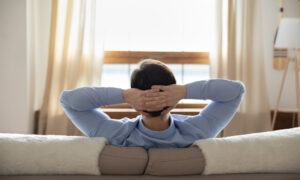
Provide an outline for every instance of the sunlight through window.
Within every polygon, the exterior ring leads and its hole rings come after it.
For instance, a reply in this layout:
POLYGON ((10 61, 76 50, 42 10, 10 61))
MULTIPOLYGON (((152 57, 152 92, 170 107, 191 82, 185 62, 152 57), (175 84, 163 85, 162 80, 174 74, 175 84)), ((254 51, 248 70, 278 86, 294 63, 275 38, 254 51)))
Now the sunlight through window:
MULTIPOLYGON (((104 22, 101 27, 104 29, 104 42, 103 46, 105 51, 148 51, 171 52, 207 52, 209 48, 210 27, 211 1, 209 0, 119 0, 102 0, 101 3, 97 3, 97 8, 103 11, 99 14, 105 17, 104 22)), ((135 64, 103 64, 102 86, 113 86, 123 88, 130 88, 130 75, 137 65, 135 64)), ((174 73, 176 77, 178 84, 185 84, 194 81, 209 78, 209 64, 168 64, 174 73)))

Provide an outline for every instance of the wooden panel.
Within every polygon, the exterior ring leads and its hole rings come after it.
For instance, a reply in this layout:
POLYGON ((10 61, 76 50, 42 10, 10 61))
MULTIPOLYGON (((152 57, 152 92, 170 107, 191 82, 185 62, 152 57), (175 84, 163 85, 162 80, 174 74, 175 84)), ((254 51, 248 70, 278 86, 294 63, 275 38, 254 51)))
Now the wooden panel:
POLYGON ((105 51, 104 58, 104 63, 107 64, 135 64, 144 59, 149 59, 147 58, 159 60, 165 63, 170 64, 209 64, 209 53, 207 52, 154 52, 138 51, 140 52, 134 51, 105 51))
MULTIPOLYGON (((121 119, 125 117, 132 118, 134 118, 138 116, 139 114, 138 112, 132 111, 106 111, 105 109, 101 110, 107 114, 107 115, 113 119, 121 119)), ((200 110, 201 109, 196 109, 189 111, 180 111, 179 109, 172 112, 170 113, 174 114, 189 115, 195 115, 199 114, 200 110)))
MULTIPOLYGON (((198 108, 203 108, 208 104, 186 104, 180 103, 174 108, 193 108, 200 109, 198 108)), ((131 106, 128 104, 124 103, 124 104, 113 105, 104 107, 101 108, 106 109, 121 109, 125 108, 127 109, 131 109, 131 106)))
MULTIPOLYGON (((297 117, 297 112, 281 112, 279 111, 276 118, 275 130, 280 129, 285 129, 289 128, 296 127, 298 126, 297 117)), ((139 115, 139 114, 132 109, 125 109, 125 106, 130 107, 128 104, 122 104, 122 106, 124 106, 122 111, 117 109, 114 110, 110 109, 102 108, 103 113, 104 112, 112 118, 115 119, 121 119, 125 117, 132 118, 134 118, 139 115)), ((174 113, 173 111, 172 114, 192 115, 196 115, 202 110, 198 108, 200 107, 196 107, 192 104, 190 108, 188 111, 184 109, 176 109, 174 113)), ((41 111, 35 111, 34 114, 34 134, 37 134, 37 130, 39 118, 39 112, 41 111)), ((271 111, 271 120, 272 122, 273 113, 275 112, 271 111)))
MULTIPOLYGON (((284 129, 296 127, 298 126, 297 118, 298 114, 297 112, 280 112, 280 110, 277 114, 276 118, 276 122, 275 125, 274 130, 284 129)), ((272 121, 274 112, 272 109, 271 114, 271 123, 272 121)))
POLYGON ((38 110, 39 111, 35 111, 34 114, 34 129, 33 127, 34 134, 37 134, 38 133, 39 119, 40 111, 38 110))

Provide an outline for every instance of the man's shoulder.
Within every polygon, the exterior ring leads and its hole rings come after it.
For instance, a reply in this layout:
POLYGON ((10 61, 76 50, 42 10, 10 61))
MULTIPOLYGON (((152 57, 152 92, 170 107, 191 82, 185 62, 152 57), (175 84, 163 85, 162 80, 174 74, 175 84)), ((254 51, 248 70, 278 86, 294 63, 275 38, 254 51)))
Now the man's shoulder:
POLYGON ((123 117, 125 118, 119 119, 124 123, 137 123, 140 117, 141 116, 138 116, 134 118, 123 117))
POLYGON ((175 114, 171 114, 171 118, 172 117, 174 121, 178 121, 182 122, 186 120, 187 119, 191 118, 192 116, 187 115, 175 114))

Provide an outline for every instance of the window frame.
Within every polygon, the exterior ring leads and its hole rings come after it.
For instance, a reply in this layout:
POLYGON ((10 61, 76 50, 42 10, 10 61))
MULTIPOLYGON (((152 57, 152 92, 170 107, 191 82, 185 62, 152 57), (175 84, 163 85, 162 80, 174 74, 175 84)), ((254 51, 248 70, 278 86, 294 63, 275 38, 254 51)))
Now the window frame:
POLYGON ((209 53, 207 52, 168 52, 148 51, 105 51, 104 54, 104 64, 135 64, 139 62, 140 60, 145 59, 154 59, 159 60, 167 64, 209 64, 209 53))

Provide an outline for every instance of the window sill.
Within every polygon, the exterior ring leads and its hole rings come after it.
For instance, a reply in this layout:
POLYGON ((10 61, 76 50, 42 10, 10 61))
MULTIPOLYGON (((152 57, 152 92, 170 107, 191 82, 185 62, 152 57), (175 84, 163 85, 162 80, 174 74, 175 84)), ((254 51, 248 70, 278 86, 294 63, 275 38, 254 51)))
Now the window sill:
MULTIPOLYGON (((203 109, 208 103, 209 102, 205 102, 201 103, 178 103, 175 109, 203 109)), ((125 103, 123 104, 111 105, 109 106, 103 107, 100 109, 131 109, 133 110, 129 104, 125 103)))
MULTIPOLYGON (((135 112, 137 113, 134 109, 130 108, 126 109, 128 108, 106 108, 101 110, 106 113, 111 113, 126 112, 135 112)), ((197 108, 199 109, 193 108, 176 108, 171 111, 171 112, 175 113, 184 112, 182 113, 189 112, 193 113, 195 112, 199 113, 203 108, 197 108)))

